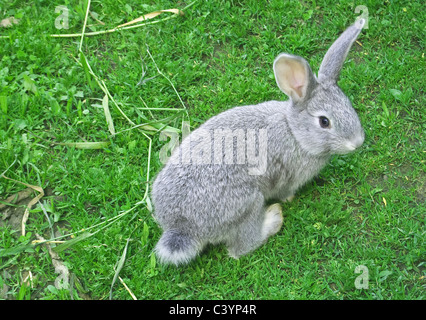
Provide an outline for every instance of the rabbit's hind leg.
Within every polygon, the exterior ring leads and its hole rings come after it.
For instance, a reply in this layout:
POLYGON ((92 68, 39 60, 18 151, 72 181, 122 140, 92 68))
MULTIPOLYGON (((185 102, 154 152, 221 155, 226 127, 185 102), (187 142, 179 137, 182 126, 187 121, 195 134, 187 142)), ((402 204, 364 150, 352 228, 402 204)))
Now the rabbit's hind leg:
POLYGON ((282 209, 279 203, 272 205, 268 207, 265 213, 265 218, 262 227, 262 237, 266 239, 271 236, 277 233, 280 229, 282 225, 283 222, 282 209))
POLYGON ((265 209, 263 201, 259 201, 251 206, 244 220, 240 224, 233 228, 228 237, 226 242, 230 256, 236 259, 254 250, 266 242, 268 238, 280 230, 283 220, 281 208, 280 204, 274 204, 265 209))

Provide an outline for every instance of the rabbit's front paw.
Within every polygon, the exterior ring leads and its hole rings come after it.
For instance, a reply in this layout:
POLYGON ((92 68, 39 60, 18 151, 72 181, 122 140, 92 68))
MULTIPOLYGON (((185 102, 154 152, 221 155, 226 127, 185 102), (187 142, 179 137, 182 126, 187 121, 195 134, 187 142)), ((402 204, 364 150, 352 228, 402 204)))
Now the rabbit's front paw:
POLYGON ((280 230, 281 227, 283 222, 282 209, 280 205, 281 204, 274 204, 270 206, 266 209, 265 215, 265 219, 263 223, 262 231, 262 235, 266 238, 276 233, 280 230))

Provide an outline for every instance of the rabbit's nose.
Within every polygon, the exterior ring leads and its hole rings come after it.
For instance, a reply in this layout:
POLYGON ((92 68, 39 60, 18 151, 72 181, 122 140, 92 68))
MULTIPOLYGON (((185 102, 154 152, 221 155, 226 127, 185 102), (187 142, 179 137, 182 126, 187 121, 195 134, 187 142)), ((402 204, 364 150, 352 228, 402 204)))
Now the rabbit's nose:
POLYGON ((363 132, 350 141, 349 140, 346 144, 346 148, 350 151, 352 151, 358 148, 363 144, 365 136, 364 131, 361 131, 363 132))

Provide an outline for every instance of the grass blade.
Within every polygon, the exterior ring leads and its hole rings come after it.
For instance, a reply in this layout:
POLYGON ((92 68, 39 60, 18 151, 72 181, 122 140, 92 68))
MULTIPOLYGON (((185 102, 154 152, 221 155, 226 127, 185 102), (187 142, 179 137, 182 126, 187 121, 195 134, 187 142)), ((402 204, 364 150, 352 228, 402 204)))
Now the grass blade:
POLYGON ((128 238, 124 249, 121 257, 117 263, 116 266, 116 268, 113 280, 111 285, 109 299, 112 300, 112 293, 113 287, 117 279, 120 272, 124 265, 126 256, 127 254, 127 250, 130 239, 131 238, 128 238))
POLYGON ((80 56, 81 61, 78 61, 82 66, 85 73, 86 78, 88 82, 90 88, 93 90, 94 88, 93 82, 90 75, 91 74, 91 70, 86 57, 82 52, 80 52, 80 56))
POLYGON ((52 249, 54 252, 58 253, 63 251, 76 244, 77 243, 90 237, 97 233, 97 232, 92 233, 86 231, 77 237, 73 239, 67 241, 63 243, 52 249))
POLYGON ((0 96, 0 108, 2 112, 6 115, 8 110, 7 103, 7 96, 0 96))
POLYGON ((34 245, 32 244, 23 244, 25 245, 21 245, 10 248, 0 250, 0 258, 3 257, 14 255, 15 255, 28 249, 30 249, 34 247, 34 245))
POLYGON ((78 149, 101 149, 106 147, 111 143, 107 141, 102 141, 100 142, 77 142, 59 143, 56 144, 60 145, 74 147, 78 149))

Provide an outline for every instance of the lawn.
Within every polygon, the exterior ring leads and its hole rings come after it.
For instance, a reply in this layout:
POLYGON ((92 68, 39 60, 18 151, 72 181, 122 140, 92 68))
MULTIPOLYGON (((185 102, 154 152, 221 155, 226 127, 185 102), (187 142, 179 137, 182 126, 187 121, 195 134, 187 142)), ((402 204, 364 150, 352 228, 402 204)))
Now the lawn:
POLYGON ((425 219, 425 56, 425 10, 421 2, 375 1, 258 1, 134 1, 92 1, 87 12, 87 1, 15 1, 0 3, 0 132, 0 299, 363 299, 425 299, 426 272, 425 219), (320 175, 301 189, 292 202, 283 204, 284 222, 282 230, 256 251, 237 260, 228 257, 225 246, 211 246, 192 263, 178 268, 159 264, 151 251, 162 233, 151 214, 150 185, 162 166, 161 151, 174 133, 182 134, 183 123, 189 123, 191 131, 212 116, 232 107, 286 98, 277 87, 272 70, 272 61, 281 51, 306 57, 316 74, 325 52, 338 35, 361 15, 368 17, 368 28, 364 29, 348 55, 339 83, 359 114, 366 133, 364 145, 356 153, 334 157, 320 175), (164 9, 180 9, 151 17, 136 28, 113 29, 144 15, 164 9))

